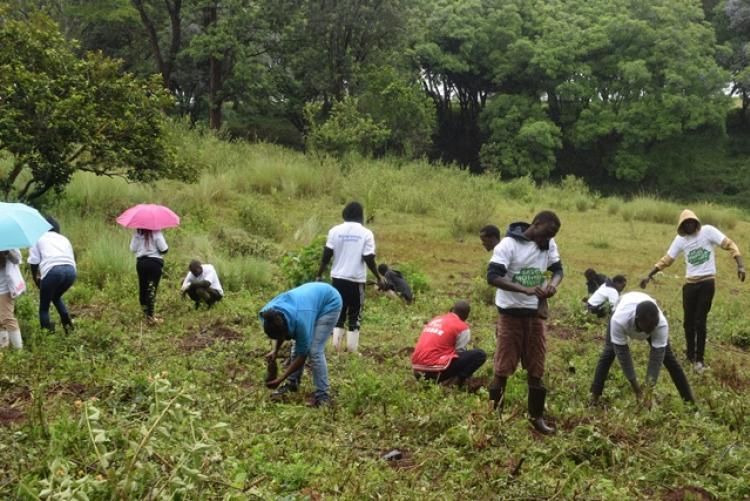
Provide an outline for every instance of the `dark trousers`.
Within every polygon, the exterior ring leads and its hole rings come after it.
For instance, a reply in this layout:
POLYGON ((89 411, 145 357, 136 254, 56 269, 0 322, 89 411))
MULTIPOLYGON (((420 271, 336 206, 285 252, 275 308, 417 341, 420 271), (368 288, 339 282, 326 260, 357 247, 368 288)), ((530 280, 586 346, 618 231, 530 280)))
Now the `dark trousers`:
MULTIPOLYGON (((602 395, 606 379, 608 375, 610 368, 616 357, 608 327, 604 348, 599 358, 595 372, 594 379, 591 388, 591 394, 598 396, 602 395)), ((680 395, 684 400, 689 402, 693 401, 692 391, 686 376, 672 350, 669 344, 666 345, 663 365, 667 370, 680 395)))
POLYGON ((340 316, 335 326, 342 328, 347 323, 350 331, 359 330, 362 310, 364 302, 364 290, 365 284, 342 279, 332 278, 332 285, 341 295, 343 304, 340 316))
POLYGON ((65 304, 62 299, 63 294, 72 286, 76 279, 76 268, 70 265, 58 265, 50 269, 40 283, 40 295, 39 316, 41 327, 45 329, 54 330, 49 314, 50 303, 54 304, 61 318, 62 325, 71 325, 70 317, 65 304))
POLYGON ((684 328, 686 343, 686 357, 692 362, 704 362, 705 345, 707 333, 707 317, 712 305, 712 301, 715 291, 715 280, 707 280, 696 283, 686 283, 683 287, 684 328))
POLYGON ((444 381, 456 377, 462 382, 468 379, 485 363, 487 356, 483 350, 479 349, 474 349, 470 350, 465 350, 457 352, 459 358, 454 358, 446 369, 440 372, 429 372, 424 374, 426 379, 436 379, 439 381, 444 381))
POLYGON ((163 267, 163 260, 149 257, 142 257, 137 259, 136 268, 139 280, 139 302, 146 316, 150 317, 154 315, 154 307, 156 294, 162 273, 163 267))
POLYGON ((194 283, 186 290, 187 295, 194 301, 197 308, 201 302, 205 302, 209 308, 215 303, 222 299, 222 296, 219 291, 210 287, 200 284, 194 283))

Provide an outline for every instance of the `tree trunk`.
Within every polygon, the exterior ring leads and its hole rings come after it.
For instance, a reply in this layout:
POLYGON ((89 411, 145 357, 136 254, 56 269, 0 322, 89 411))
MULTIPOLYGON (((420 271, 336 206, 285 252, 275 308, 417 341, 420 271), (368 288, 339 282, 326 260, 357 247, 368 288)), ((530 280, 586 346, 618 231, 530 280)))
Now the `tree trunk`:
MULTIPOLYGON (((211 55, 208 61, 209 65, 208 84, 208 108, 209 128, 216 130, 221 129, 223 99, 221 95, 223 84, 222 62, 211 55)), ((204 17, 204 26, 207 32, 217 22, 218 16, 216 3, 212 3, 211 5, 203 9, 204 17)))

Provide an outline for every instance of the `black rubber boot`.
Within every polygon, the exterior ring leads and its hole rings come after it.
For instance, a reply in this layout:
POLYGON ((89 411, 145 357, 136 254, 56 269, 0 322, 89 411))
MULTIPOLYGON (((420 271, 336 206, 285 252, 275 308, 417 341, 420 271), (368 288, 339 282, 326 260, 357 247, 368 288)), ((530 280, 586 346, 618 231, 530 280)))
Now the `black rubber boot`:
POLYGON ((540 433, 548 435, 555 433, 555 428, 547 425, 543 417, 544 405, 546 397, 546 389, 537 387, 529 387, 528 400, 528 408, 531 422, 535 429, 540 433))
POLYGON ((63 326, 65 333, 68 334, 72 333, 74 330, 74 325, 70 316, 68 314, 67 316, 61 317, 61 322, 63 326))
POLYGON ((504 395, 507 379, 503 378, 495 377, 492 385, 489 389, 489 395, 490 399, 493 403, 493 409, 499 413, 501 413, 503 408, 504 400, 504 395))

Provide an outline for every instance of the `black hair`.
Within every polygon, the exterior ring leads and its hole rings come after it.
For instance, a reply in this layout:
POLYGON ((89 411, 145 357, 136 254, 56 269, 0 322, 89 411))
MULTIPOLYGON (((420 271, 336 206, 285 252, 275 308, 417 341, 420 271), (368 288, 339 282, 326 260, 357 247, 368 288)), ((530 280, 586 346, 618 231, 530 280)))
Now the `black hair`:
POLYGON ((57 220, 51 216, 50 215, 46 215, 45 217, 46 221, 53 227, 49 230, 58 233, 60 233, 60 226, 57 220))
POLYGON ((379 265, 378 266, 378 272, 382 275, 384 275, 389 269, 389 268, 386 264, 382 263, 379 265))
POLYGON ((260 315, 263 319, 263 329, 267 336, 275 340, 284 339, 287 333, 287 329, 286 320, 280 311, 273 309, 268 309, 260 313, 260 315))
POLYGON ((485 235, 499 239, 500 239, 500 230, 497 226, 490 224, 483 226, 480 230, 480 235, 485 235))
POLYGON ((347 222, 358 222, 362 224, 364 221, 364 211, 363 206, 358 202, 354 201, 347 204, 344 208, 342 212, 342 218, 347 222))
POLYGON ((646 320, 658 321, 659 315, 659 311, 657 306, 655 302, 648 300, 639 303, 636 308, 636 318, 640 318, 646 320))
POLYGON ((532 224, 551 222, 555 224, 559 229, 561 226, 561 222, 559 218, 553 211, 546 210, 538 213, 533 219, 532 224))
POLYGON ((623 284, 627 282, 627 280, 625 276, 623 275, 616 275, 612 278, 612 282, 615 283, 621 283, 623 284))

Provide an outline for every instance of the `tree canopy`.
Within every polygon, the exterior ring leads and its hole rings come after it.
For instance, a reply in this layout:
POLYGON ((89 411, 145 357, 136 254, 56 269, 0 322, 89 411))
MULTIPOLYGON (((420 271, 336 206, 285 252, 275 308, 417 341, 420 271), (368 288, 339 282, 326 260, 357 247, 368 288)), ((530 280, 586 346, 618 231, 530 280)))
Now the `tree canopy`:
POLYGON ((62 190, 76 170, 81 170, 109 176, 118 176, 137 181, 145 181, 165 176, 181 176, 185 173, 178 164, 164 133, 165 117, 162 110, 171 103, 158 81, 140 79, 120 71, 119 63, 92 51, 79 58, 52 20, 42 14, 34 14, 24 21, 0 17, 0 151, 11 154, 11 164, 0 183, 0 189, 5 200, 31 201, 49 192, 62 190))

